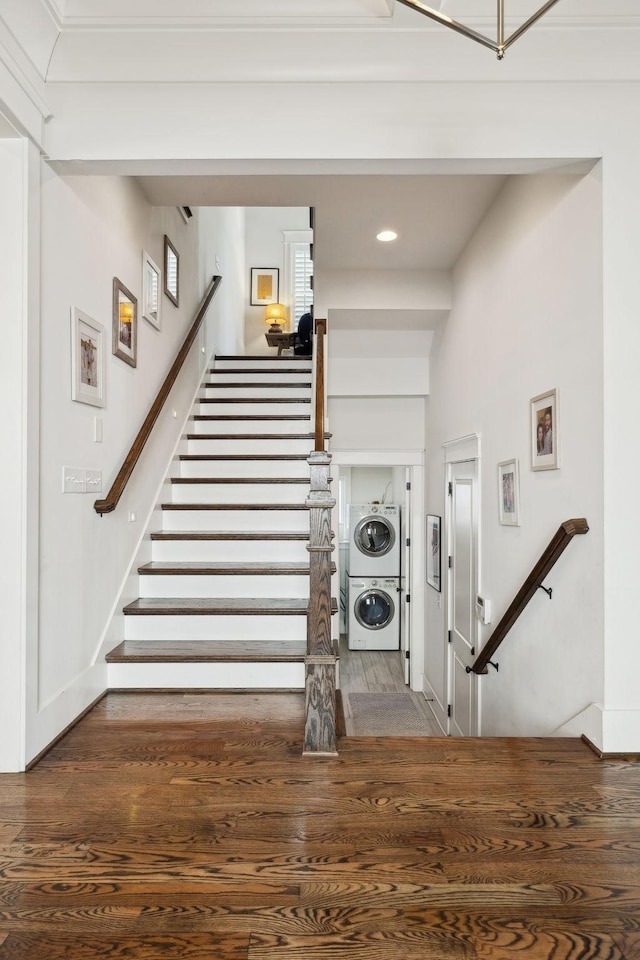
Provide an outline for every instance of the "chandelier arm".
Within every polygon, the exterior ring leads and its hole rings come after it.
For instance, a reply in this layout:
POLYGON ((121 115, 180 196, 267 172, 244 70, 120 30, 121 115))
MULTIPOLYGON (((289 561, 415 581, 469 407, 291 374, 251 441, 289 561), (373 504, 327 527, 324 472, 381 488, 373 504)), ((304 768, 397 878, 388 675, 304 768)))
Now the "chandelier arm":
POLYGON ((504 50, 505 33, 504 26, 504 0, 497 0, 497 37, 498 51, 504 50))
POLYGON ((515 42, 521 36, 549 10, 560 0, 547 0, 547 2, 511 35, 506 40, 503 45, 504 51, 515 42))
MULTIPOLYGON (((406 6, 467 37, 498 53, 501 49, 494 41, 451 18, 435 10, 418 0, 397 0, 406 6)), ((558 0, 552 0, 553 4, 558 0)))

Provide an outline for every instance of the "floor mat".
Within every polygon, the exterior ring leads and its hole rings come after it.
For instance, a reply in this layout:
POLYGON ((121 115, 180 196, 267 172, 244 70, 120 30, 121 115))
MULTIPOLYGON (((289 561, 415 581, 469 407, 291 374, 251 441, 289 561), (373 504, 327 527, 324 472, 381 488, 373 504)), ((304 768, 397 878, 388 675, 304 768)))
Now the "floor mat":
POLYGON ((428 723, 420 713, 411 696, 405 693, 381 693, 353 692, 348 694, 349 708, 354 736, 425 736, 430 734, 428 723))

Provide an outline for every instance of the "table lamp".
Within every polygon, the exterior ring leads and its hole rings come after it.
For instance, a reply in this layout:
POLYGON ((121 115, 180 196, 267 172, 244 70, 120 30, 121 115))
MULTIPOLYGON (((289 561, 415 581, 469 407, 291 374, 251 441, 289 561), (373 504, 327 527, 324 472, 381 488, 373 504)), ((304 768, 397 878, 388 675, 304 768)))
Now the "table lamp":
POLYGON ((271 324, 269 332, 274 333, 278 333, 282 332, 282 328, 281 323, 286 322, 286 307, 282 304, 278 303, 274 303, 266 306, 264 321, 271 324))

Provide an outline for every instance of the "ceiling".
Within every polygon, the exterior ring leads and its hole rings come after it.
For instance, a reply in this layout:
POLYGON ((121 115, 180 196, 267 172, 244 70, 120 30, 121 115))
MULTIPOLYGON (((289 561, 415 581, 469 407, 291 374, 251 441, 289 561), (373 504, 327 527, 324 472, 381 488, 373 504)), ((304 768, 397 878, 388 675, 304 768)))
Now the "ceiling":
POLYGON ((225 206, 312 206, 316 209, 314 238, 317 258, 324 269, 401 269, 405 270, 448 269, 452 267, 504 182, 502 175, 330 175, 309 176, 209 176, 140 178, 141 187, 154 205, 225 206), (394 243, 379 243, 375 235, 384 228, 393 228, 399 235, 394 243))
MULTIPOLYGON (((88 98, 110 86, 157 84, 157 90, 186 96, 193 83, 210 84, 214 102, 217 85, 299 85, 307 83, 385 84, 451 82, 476 77, 492 85, 538 80, 542 61, 546 78, 589 80, 594 64, 602 71, 637 73, 636 48, 622 42, 640 30, 639 1, 631 0, 560 0, 498 66, 492 53, 394 0, 180 0, 70 0, 41 0, 27 7, 21 0, 0 0, 0 12, 56 106, 75 88, 88 98), (606 55, 607 44, 615 44, 616 58, 606 55)), ((180 161, 174 173, 167 160, 156 175, 149 165, 137 170, 131 157, 123 168, 90 169, 90 162, 76 172, 137 173, 143 190, 155 205, 308 206, 316 207, 316 256, 326 269, 451 269, 509 174, 521 171, 476 166, 472 169, 411 169, 389 160, 370 170, 364 157, 348 169, 338 161, 333 167, 275 160, 263 162, 260 170, 240 169, 243 160, 230 161, 224 172, 180 161), (375 233, 390 226, 400 235, 394 244, 378 244, 375 233)), ((425 0, 430 6, 488 35, 495 35, 496 0, 425 0)), ((541 7, 543 0, 504 0, 508 34, 541 7)), ((58 172, 72 173, 74 161, 67 159, 58 172)), ((51 130, 64 124, 63 117, 53 116, 51 130)))

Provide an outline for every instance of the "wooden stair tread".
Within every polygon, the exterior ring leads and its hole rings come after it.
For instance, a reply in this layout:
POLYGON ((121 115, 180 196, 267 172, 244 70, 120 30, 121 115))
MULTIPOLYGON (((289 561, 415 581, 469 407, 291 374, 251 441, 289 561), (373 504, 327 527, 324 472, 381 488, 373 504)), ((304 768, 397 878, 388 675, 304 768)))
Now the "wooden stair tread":
POLYGON ((239 381, 218 383, 211 381, 207 381, 202 384, 203 388, 230 389, 264 388, 269 389, 311 388, 311 379, 308 380, 291 382, 266 383, 262 381, 252 382, 245 382, 239 381))
MULTIPOLYGON (((250 616, 269 615, 282 616, 297 615, 306 616, 310 600, 303 598, 233 598, 139 598, 123 608, 124 615, 215 615, 237 615, 250 616)), ((333 613, 337 612, 337 602, 332 597, 331 608, 333 613)))
POLYGON ((109 653, 106 657, 107 662, 303 662, 306 654, 306 641, 212 641, 208 640, 196 641, 133 641, 129 640, 122 643, 109 653))
POLYGON ((138 567, 139 574, 176 575, 206 575, 215 574, 238 575, 309 575, 310 564, 296 561, 268 562, 251 561, 238 563, 228 561, 214 562, 182 561, 178 562, 160 561, 152 561, 138 567))
POLYGON ((311 367, 293 366, 295 367, 267 368, 256 367, 252 368, 247 367, 225 368, 209 368, 208 373, 213 375, 218 374, 260 374, 271 373, 279 375, 283 373, 300 374, 311 374, 311 367))
POLYGON ((162 510, 185 511, 204 511, 209 510, 228 511, 232 510, 243 511, 264 511, 281 510, 285 511, 296 510, 308 510, 309 508, 306 503, 226 503, 222 504, 200 503, 164 503, 160 505, 162 510))
POLYGON ((236 485, 259 484, 270 484, 281 485, 292 484, 305 485, 309 486, 309 478, 256 477, 189 477, 181 478, 171 478, 169 483, 178 485, 185 484, 232 484, 236 485))
MULTIPOLYGON (((273 434, 265 433, 253 434, 239 433, 219 434, 191 433, 186 435, 188 440, 290 440, 313 440, 316 435, 312 433, 280 434, 273 434)), ((329 438, 331 434, 325 434, 325 439, 329 438)))
POLYGON ((247 397, 229 398, 201 397, 196 400, 200 403, 223 404, 307 404, 311 404, 311 399, 307 397, 292 398, 286 397, 279 397, 257 397, 253 398, 247 397))
POLYGON ((263 454, 182 454, 178 456, 178 460, 187 462, 210 461, 218 462, 227 460, 236 461, 243 461, 247 460, 256 461, 276 461, 280 462, 309 460, 309 454, 305 453, 301 454, 279 454, 265 453, 263 454))
POLYGON ((281 531, 277 532, 269 531, 191 531, 185 530, 183 531, 157 531, 150 534, 150 540, 185 540, 208 541, 242 540, 253 541, 263 540, 284 541, 309 541, 309 533, 296 531, 281 531))
POLYGON ((310 414, 296 414, 292 415, 280 414, 271 415, 273 414, 223 415, 198 414, 190 416, 189 420, 199 422, 205 422, 215 421, 230 422, 235 421, 239 422, 252 421, 256 421, 260 422, 267 421, 310 421, 310 414))
POLYGON ((290 356, 286 357, 280 357, 270 354, 265 354, 251 355, 244 354, 240 355, 214 355, 214 361, 222 360, 227 361, 238 361, 242 362, 247 360, 263 362, 273 362, 282 363, 291 362, 292 358, 290 356))

